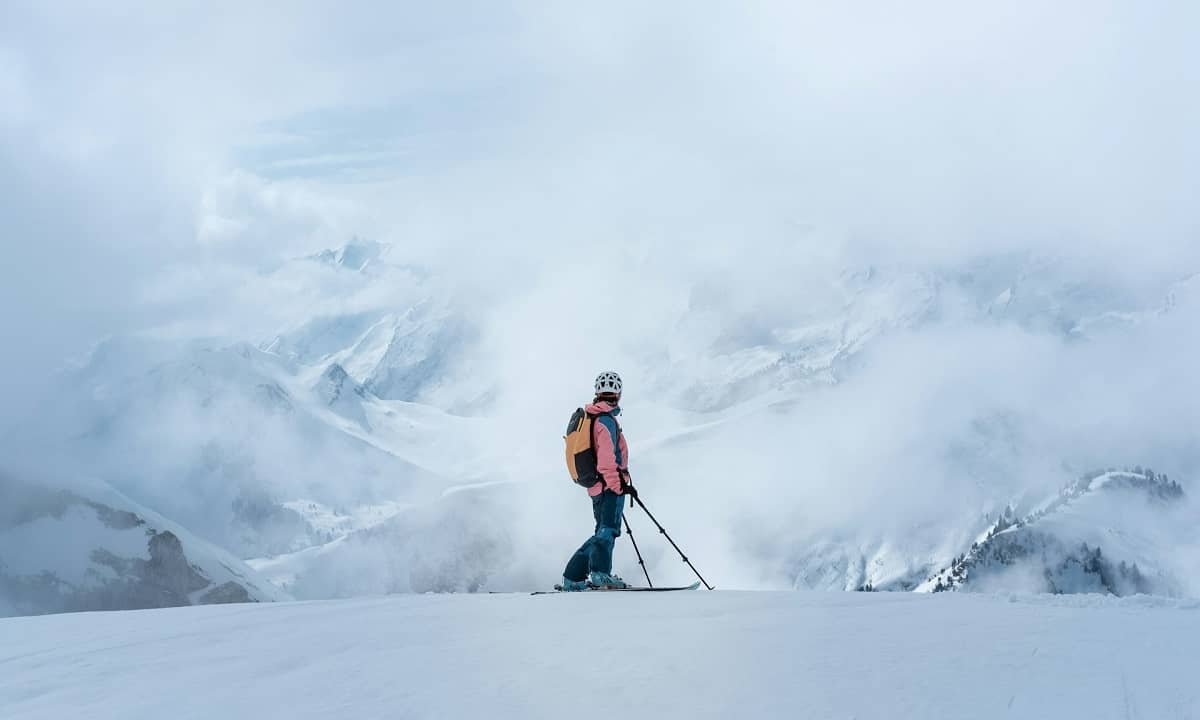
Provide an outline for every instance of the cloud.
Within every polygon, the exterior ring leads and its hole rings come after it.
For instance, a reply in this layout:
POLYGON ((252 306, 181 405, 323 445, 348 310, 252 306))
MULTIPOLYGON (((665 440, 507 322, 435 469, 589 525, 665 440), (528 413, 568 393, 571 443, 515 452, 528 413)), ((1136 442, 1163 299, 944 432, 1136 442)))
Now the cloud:
MULTIPOLYGON (((1001 497, 1044 491, 1071 471, 1164 457, 1184 471, 1196 469, 1189 372, 1196 308, 1187 302, 1128 333, 1122 314, 1156 313, 1174 283, 1200 269, 1194 192, 1200 149, 1193 6, 1066 3, 866 5, 625 3, 593 8, 481 3, 379 7, 300 2, 286 10, 127 3, 117 8, 8 6, 0 12, 0 341, 2 426, 34 416, 50 372, 102 336, 146 329, 260 342, 308 313, 331 312, 328 278, 282 285, 264 280, 263 269, 358 235, 393 244, 394 259, 428 265, 480 331, 460 380, 498 386, 494 415, 518 427, 554 427, 600 367, 624 370, 650 436, 695 419, 688 411, 725 408, 760 390, 780 347, 797 356, 846 338, 888 338, 852 361, 803 378, 812 394, 790 411, 754 418, 706 444, 664 447, 651 467, 695 536, 704 536, 705 504, 739 486, 718 535, 748 516, 776 529, 795 513, 810 534, 871 519, 883 505, 891 527, 928 519, 932 507, 972 513, 1001 497), (1069 332, 1080 318, 1115 327, 1083 341, 1069 332), (1008 293, 993 315, 978 310, 1008 293)), ((558 456, 549 432, 506 470, 533 475, 558 456)), ((409 295, 358 297, 344 305, 396 302, 409 295)))

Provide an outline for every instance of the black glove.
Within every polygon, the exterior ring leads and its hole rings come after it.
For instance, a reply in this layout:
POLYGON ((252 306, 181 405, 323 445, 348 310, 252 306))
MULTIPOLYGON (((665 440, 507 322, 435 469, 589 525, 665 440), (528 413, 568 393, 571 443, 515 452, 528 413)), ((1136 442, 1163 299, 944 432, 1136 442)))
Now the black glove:
POLYGON ((619 469, 619 475, 623 494, 631 496, 636 500, 638 497, 638 493, 632 484, 629 472, 625 469, 619 469))

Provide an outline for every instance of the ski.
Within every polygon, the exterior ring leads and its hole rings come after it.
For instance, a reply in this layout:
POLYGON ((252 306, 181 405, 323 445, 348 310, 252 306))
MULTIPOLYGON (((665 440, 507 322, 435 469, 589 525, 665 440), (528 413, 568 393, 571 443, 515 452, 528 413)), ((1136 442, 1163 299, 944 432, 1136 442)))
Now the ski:
MULTIPOLYGON (((585 590, 570 592, 662 592, 692 590, 696 590, 700 585, 699 581, 687 586, 667 587, 637 587, 615 588, 604 588, 590 587, 585 590)), ((555 585, 554 590, 538 591, 532 592, 531 595, 541 595, 567 593, 561 589, 561 585, 555 585)))
POLYGON ((608 592, 661 592, 691 590, 695 590, 699 588, 700 582, 698 581, 686 586, 670 587, 637 587, 615 588, 590 588, 589 591, 608 592))

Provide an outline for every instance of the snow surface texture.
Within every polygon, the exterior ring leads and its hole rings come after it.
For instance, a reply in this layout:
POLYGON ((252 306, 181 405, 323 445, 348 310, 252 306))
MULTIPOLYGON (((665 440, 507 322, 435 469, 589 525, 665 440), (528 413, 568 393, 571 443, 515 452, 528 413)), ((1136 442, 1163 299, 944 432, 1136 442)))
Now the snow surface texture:
POLYGON ((68 717, 122 720, 393 718, 847 718, 870 719, 918 718, 1177 719, 1197 717, 1200 699, 1193 677, 1200 652, 1200 608, 1194 602, 1089 596, 993 597, 964 594, 694 592, 666 594, 494 595, 414 595, 327 602, 213 607, 0 620, 0 712, 6 720, 57 720, 68 717))

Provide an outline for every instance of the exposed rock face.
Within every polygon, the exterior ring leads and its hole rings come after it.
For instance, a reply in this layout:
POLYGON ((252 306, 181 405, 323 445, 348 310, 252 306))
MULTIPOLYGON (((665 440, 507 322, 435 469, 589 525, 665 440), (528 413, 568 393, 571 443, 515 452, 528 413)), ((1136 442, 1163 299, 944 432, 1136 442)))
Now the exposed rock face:
POLYGON ((143 583, 184 595, 203 589, 212 583, 189 563, 180 541, 173 533, 166 531, 151 535, 148 545, 151 559, 140 568, 140 576, 143 583))
POLYGON ((87 505, 95 510, 99 519, 108 527, 113 529, 124 530, 130 529, 144 525, 144 521, 134 513, 115 509, 98 503, 85 501, 87 505))
POLYGON ((254 601, 249 595, 245 588, 231 581, 218 586, 205 593, 200 599, 200 604, 224 604, 254 602, 254 601))

